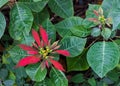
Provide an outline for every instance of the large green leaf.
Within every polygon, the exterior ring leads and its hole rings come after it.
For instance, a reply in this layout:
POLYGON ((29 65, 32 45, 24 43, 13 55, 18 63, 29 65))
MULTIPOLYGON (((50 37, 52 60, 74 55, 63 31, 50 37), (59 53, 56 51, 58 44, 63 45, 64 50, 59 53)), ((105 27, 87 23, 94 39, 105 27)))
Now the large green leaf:
POLYGON ((1 38, 5 30, 6 25, 6 21, 3 14, 0 12, 0 38, 1 38))
POLYGON ((46 21, 46 18, 47 20, 50 16, 47 9, 43 9, 41 12, 35 13, 34 14, 34 20, 35 24, 39 25, 45 21, 46 21))
POLYGON ((88 28, 94 27, 98 24, 96 23, 95 23, 89 20, 89 18, 85 18, 82 23, 83 26, 84 24, 84 27, 90 29, 88 28))
POLYGON ((0 0, 0 8, 8 2, 10 0, 0 0))
POLYGON ((57 31, 61 37, 63 37, 67 36, 72 35, 71 29, 72 29, 76 26, 78 26, 82 24, 83 19, 79 17, 71 17, 69 18, 68 18, 55 25, 55 26, 57 30, 57 31))
POLYGON ((65 76, 64 73, 52 67, 51 71, 50 72, 50 78, 55 84, 55 86, 68 86, 68 81, 65 76))
POLYGON ((90 29, 85 28, 83 25, 79 25, 81 26, 76 26, 71 29, 72 34, 79 37, 85 37, 89 35, 90 35, 90 29))
POLYGON ((87 60, 92 69, 98 74, 98 76, 102 78, 103 77, 111 70, 118 64, 119 60, 120 53, 119 50, 118 46, 113 42, 108 42, 102 41, 104 42, 98 42, 91 46, 87 54, 87 60))
POLYGON ((19 47, 18 46, 14 46, 11 50, 10 48, 10 52, 9 50, 8 52, 10 55, 14 63, 17 63, 20 59, 25 57, 26 55, 27 57, 27 53, 19 47))
POLYGON ((88 69, 89 67, 89 66, 86 59, 86 52, 88 51, 84 50, 81 55, 78 56, 73 58, 66 58, 67 62, 67 69, 68 73, 70 71, 83 71, 88 69))
POLYGON ((30 32, 33 21, 33 17, 32 13, 30 9, 24 5, 19 3, 16 3, 12 9, 11 8, 10 17, 10 27, 9 31, 12 38, 18 40, 22 39, 25 35, 29 35, 29 31, 30 32))
POLYGON ((112 18, 113 27, 112 30, 116 30, 119 26, 120 29, 120 20, 119 22, 120 16, 120 4, 119 6, 120 1, 118 0, 109 0, 111 1, 107 0, 104 0, 102 4, 103 10, 104 8, 105 15, 107 15, 107 16, 112 18))
POLYGON ((116 30, 118 27, 119 25, 120 27, 120 20, 119 22, 120 16, 120 4, 119 6, 120 0, 114 0, 112 3, 112 8, 109 13, 108 17, 111 17, 112 19, 113 26, 112 30, 116 30))
POLYGON ((74 14, 73 7, 73 3, 72 2, 74 1, 70 0, 49 0, 49 3, 48 4, 50 8, 52 11, 53 12, 57 14, 59 16, 63 18, 67 18, 73 16, 74 14))
POLYGON ((20 0, 22 4, 24 4, 29 7, 32 11, 37 12, 38 12, 42 11, 44 7, 45 7, 49 0, 40 0, 36 2, 35 2, 32 0, 20 0))
POLYGON ((73 36, 70 36, 63 38, 61 42, 61 49, 64 49, 69 51, 70 53, 70 57, 74 57, 80 55, 82 52, 84 48, 86 43, 86 39, 81 38, 73 36))
POLYGON ((42 25, 47 32, 48 34, 49 40, 50 38, 52 42, 55 41, 56 37, 56 30, 54 26, 50 20, 48 19, 46 20, 42 23, 42 25))
POLYGON ((114 0, 103 0, 102 5, 101 4, 103 11, 104 9, 104 15, 107 16, 108 16, 108 15, 110 12, 112 8, 112 5, 114 0))
POLYGON ((39 82, 45 79, 47 72, 46 68, 42 69, 40 65, 41 64, 36 64, 34 65, 30 65, 26 67, 26 72, 33 81, 38 81, 39 82))
POLYGON ((19 41, 20 44, 24 44, 32 46, 32 44, 34 41, 34 40, 31 34, 27 35, 26 35, 20 40, 19 41))

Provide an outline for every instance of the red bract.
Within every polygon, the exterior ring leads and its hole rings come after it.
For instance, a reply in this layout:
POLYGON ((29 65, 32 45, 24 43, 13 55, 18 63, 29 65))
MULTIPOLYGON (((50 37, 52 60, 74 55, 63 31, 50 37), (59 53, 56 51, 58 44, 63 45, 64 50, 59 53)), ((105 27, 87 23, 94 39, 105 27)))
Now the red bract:
POLYGON ((59 70, 64 71, 64 69, 60 63, 52 59, 55 58, 51 55, 55 53, 60 54, 66 56, 70 56, 70 53, 66 50, 59 50, 57 49, 61 46, 58 45, 58 41, 55 42, 51 45, 50 41, 48 39, 48 35, 46 31, 41 26, 40 28, 40 36, 33 28, 32 33, 34 40, 35 38, 35 43, 33 43, 33 46, 29 46, 24 44, 20 44, 19 47, 26 51, 27 51, 27 52, 29 56, 25 57, 20 60, 16 66, 17 67, 25 66, 30 64, 34 64, 40 62, 41 62, 41 67, 43 68, 47 66, 48 68, 50 63, 51 64, 55 67, 55 68, 59 70), (41 40, 40 38, 41 35, 41 40))

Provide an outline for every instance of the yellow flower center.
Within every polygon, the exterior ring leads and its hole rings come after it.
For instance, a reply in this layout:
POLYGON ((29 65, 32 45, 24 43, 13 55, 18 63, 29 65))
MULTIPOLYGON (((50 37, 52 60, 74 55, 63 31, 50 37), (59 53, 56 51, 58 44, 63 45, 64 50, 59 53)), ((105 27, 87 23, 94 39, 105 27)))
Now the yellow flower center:
POLYGON ((43 56, 43 59, 47 59, 50 52, 51 54, 52 50, 50 50, 50 48, 48 46, 44 48, 40 48, 39 53, 39 54, 43 56))
POLYGON ((100 17, 98 18, 100 22, 104 24, 106 20, 103 14, 102 16, 98 16, 100 17))

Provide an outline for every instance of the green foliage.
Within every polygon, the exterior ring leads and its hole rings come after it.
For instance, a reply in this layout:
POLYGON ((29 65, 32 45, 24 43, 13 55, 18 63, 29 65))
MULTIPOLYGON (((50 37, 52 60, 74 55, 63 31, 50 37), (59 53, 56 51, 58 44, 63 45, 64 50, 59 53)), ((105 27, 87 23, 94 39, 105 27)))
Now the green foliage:
POLYGON ((99 77, 103 78, 108 72, 114 68, 115 68, 115 67, 118 63, 119 62, 119 58, 120 54, 118 46, 113 42, 108 42, 102 41, 104 42, 98 42, 91 46, 87 54, 87 60, 89 64, 92 68, 98 75, 99 77))
POLYGON ((84 71, 88 69, 89 67, 88 62, 87 64, 86 56, 87 50, 84 50, 80 55, 73 58, 66 58, 67 62, 67 71, 84 71))
POLYGON ((94 37, 96 37, 100 35, 101 34, 101 30, 98 28, 93 28, 91 32, 91 35, 94 37))
POLYGON ((74 57, 80 55, 82 52, 86 43, 86 39, 81 38, 73 36, 69 36, 64 38, 63 38, 61 42, 61 49, 64 49, 69 51, 70 53, 70 57, 74 57))
POLYGON ((10 30, 9 31, 12 38, 16 40, 19 40, 28 35, 29 35, 29 33, 31 29, 33 21, 33 16, 31 10, 26 6, 22 4, 18 3, 15 5, 14 6, 11 11, 10 14, 10 30))
POLYGON ((66 0, 68 1, 64 0, 50 0, 48 4, 52 12, 56 13, 57 15, 63 18, 67 18, 73 16, 74 12, 73 9, 73 5, 72 0, 66 0))
POLYGON ((103 28, 101 34, 103 37, 103 38, 107 40, 107 38, 108 40, 111 35, 112 31, 108 28, 103 28))
POLYGON ((71 17, 69 18, 68 18, 56 24, 55 26, 57 30, 57 31, 61 37, 69 36, 72 35, 71 29, 82 24, 83 19, 79 17, 71 17))
POLYGON ((98 17, 94 14, 94 10, 98 11, 98 10, 100 6, 101 5, 95 5, 89 4, 89 7, 87 11, 86 10, 86 14, 87 18, 96 18, 98 17))
POLYGON ((54 68, 52 68, 50 72, 50 77, 53 82, 55 85, 56 86, 68 86, 68 81, 65 76, 62 72, 57 70, 54 68))
POLYGON ((9 51, 8 51, 11 57, 14 62, 15 63, 16 63, 22 58, 26 56, 27 56, 26 52, 22 50, 22 49, 17 46, 15 46, 9 51))
POLYGON ((90 78, 88 81, 88 82, 90 85, 91 86, 96 86, 96 82, 94 78, 90 78))
POLYGON ((76 26, 71 29, 72 34, 79 37, 85 37, 89 35, 90 35, 90 29, 88 29, 81 25, 82 26, 76 26))
POLYGON ((42 69, 40 66, 40 64, 36 64, 34 65, 30 65, 26 67, 26 72, 33 81, 35 81, 39 82, 43 80, 44 80, 45 77, 47 73, 46 67, 45 69, 42 69))
POLYGON ((120 7, 118 3, 120 2, 119 0, 114 1, 116 0, 110 0, 112 1, 105 0, 102 5, 102 6, 104 9, 107 15, 107 16, 112 18, 113 27, 112 30, 114 30, 118 29, 120 25, 119 18, 120 18, 119 15, 120 14, 119 9, 120 7))
POLYGON ((43 28, 44 27, 48 34, 49 39, 52 39, 50 40, 54 42, 56 39, 56 30, 54 26, 50 20, 48 19, 46 19, 42 24, 43 28))
POLYGON ((1 18, 0 25, 0 39, 4 33, 6 25, 6 21, 3 14, 0 12, 0 20, 1 18))
MULTIPOLYGON (((15 0, 15 2, 12 0, 0 0, 0 86, 67 86, 71 85, 76 86, 120 86, 120 78, 119 80, 120 75, 119 70, 120 72, 120 60, 119 62, 120 54, 120 38, 119 34, 120 24, 120 0, 103 0, 102 4, 89 4, 88 8, 85 14, 85 18, 76 15, 76 10, 77 4, 72 0, 15 0), (27 56, 33 56, 34 51, 35 50, 27 49, 31 47, 28 47, 22 50, 18 45, 21 44, 25 44, 29 46, 34 47, 39 53, 34 55, 35 57, 41 58, 39 62, 34 64, 30 64, 23 67, 15 68, 19 61, 27 56), (39 43, 38 38, 35 33, 33 38, 33 29, 39 32, 40 39, 41 41, 41 45, 47 46, 44 53, 45 55, 47 51, 47 47, 48 47, 53 43, 55 44, 49 49, 53 48, 52 53, 48 53, 47 55, 51 55, 49 59, 46 59, 49 57, 42 57, 40 51, 41 46, 36 47, 35 42, 35 38, 39 43), (41 25, 48 34, 48 38, 51 42, 51 44, 43 44, 42 38, 46 38, 43 30, 42 34, 39 31, 41 25), (51 63, 51 58, 59 62, 54 65, 54 63, 51 63), (65 50, 61 52, 56 52, 57 47, 58 48, 61 50, 65 50), (58 65, 58 69, 62 69, 62 67, 66 70, 64 71, 56 70, 58 65), (66 55, 70 53, 68 57, 62 56, 64 52, 66 55), (56 46, 57 44, 56 40, 60 41, 57 43, 61 46, 56 46), (45 61, 42 63, 41 65, 41 61, 45 61), (69 53, 65 51, 66 49, 69 53), (57 54, 61 53, 62 55, 57 54), (61 63, 61 65, 58 64, 61 63), (27 54, 30 53, 32 54, 27 54)), ((31 62, 35 61, 32 58, 31 62)), ((88 1, 84 0, 82 1, 88 1)))
POLYGON ((71 78, 71 80, 72 82, 77 83, 81 83, 85 81, 84 76, 83 78, 83 74, 78 74, 74 76, 71 78))
POLYGON ((25 5, 30 8, 33 12, 38 12, 42 11, 44 7, 45 7, 49 0, 41 0, 37 1, 33 0, 35 1, 31 0, 27 1, 29 0, 19 0, 22 2, 19 2, 25 5))
POLYGON ((0 0, 0 8, 8 2, 10 0, 0 0))

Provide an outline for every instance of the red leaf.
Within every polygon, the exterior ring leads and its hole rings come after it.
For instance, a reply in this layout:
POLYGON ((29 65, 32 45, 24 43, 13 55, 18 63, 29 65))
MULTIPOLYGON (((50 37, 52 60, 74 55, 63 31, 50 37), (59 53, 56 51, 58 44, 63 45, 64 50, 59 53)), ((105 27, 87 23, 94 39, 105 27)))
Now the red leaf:
POLYGON ((90 18, 87 20, 94 22, 99 22, 97 18, 90 18))
POLYGON ((96 16, 99 16, 98 11, 94 10, 93 11, 96 16))
POLYGON ((47 46, 48 44, 48 35, 46 31, 41 27, 43 26, 40 26, 40 33, 43 41, 44 41, 47 46))
POLYGON ((35 40, 38 45, 39 47, 40 45, 40 38, 38 33, 33 29, 32 30, 32 34, 35 40))
POLYGON ((24 50, 29 51, 37 51, 35 49, 30 46, 24 44, 21 44, 18 46, 24 50))
POLYGON ((47 67, 48 69, 49 67, 48 61, 45 61, 45 63, 47 67))
POLYGON ((70 55, 69 51, 65 50, 57 50, 54 52, 58 52, 56 53, 66 56, 70 56, 70 55))
POLYGON ((31 54, 38 54, 38 52, 36 51, 29 51, 26 53, 31 54))
POLYGON ((59 70, 64 71, 65 71, 63 67, 60 63, 56 61, 51 59, 52 60, 50 60, 54 67, 59 70))
POLYGON ((34 64, 40 61, 40 58, 33 56, 28 56, 26 57, 21 59, 16 66, 16 67, 20 67, 25 66, 29 64, 34 64))

